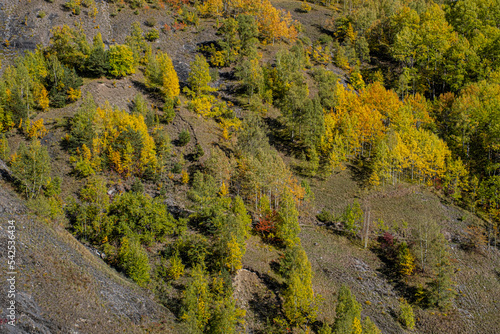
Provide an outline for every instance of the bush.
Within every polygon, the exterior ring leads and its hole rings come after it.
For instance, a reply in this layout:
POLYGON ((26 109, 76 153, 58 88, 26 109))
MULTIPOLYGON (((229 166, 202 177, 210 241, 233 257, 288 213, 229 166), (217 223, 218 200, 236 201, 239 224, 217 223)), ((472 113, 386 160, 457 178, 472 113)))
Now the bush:
POLYGON ((157 23, 156 19, 154 18, 150 18, 145 21, 145 25, 149 27, 154 27, 157 23))
POLYGON ((195 160, 199 160, 203 155, 204 157, 204 151, 201 145, 198 142, 195 147, 195 151, 193 155, 193 156, 195 160))
POLYGON ((37 15, 38 18, 44 18, 46 15, 47 14, 43 11, 39 11, 37 15))
POLYGON ((305 1, 304 0, 300 8, 300 11, 304 13, 309 13, 307 12, 311 11, 312 7, 305 1))
POLYGON ((151 42, 152 42, 158 39, 159 38, 159 34, 158 30, 153 28, 154 29, 150 29, 145 35, 145 39, 151 42))
POLYGON ((178 163, 175 163, 171 171, 172 173, 177 174, 181 172, 182 170, 182 164, 178 163))
POLYGON ((179 135, 178 142, 179 146, 183 146, 187 145, 190 141, 191 140, 189 131, 185 130, 182 130, 179 135))
POLYGON ((140 178, 135 178, 135 179, 132 185, 131 186, 131 192, 138 193, 143 193, 144 191, 144 185, 141 180, 140 178))
POLYGON ((336 219, 335 218, 334 214, 330 211, 326 210, 326 208, 323 208, 319 214, 315 217, 321 222, 332 222, 336 219))
POLYGON ((407 329, 413 329, 415 326, 414 312, 411 306, 405 299, 401 299, 400 304, 400 309, 401 309, 400 313, 399 318, 400 323, 407 329))
POLYGON ((170 258, 170 266, 167 271, 168 276, 172 279, 176 280, 181 277, 184 273, 185 266, 184 265, 178 255, 179 254, 177 254, 170 258))

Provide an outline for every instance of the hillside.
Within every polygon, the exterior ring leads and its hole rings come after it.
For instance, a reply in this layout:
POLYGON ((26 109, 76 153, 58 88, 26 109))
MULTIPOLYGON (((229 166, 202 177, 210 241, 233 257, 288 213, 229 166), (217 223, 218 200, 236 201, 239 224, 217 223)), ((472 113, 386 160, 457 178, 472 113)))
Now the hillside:
POLYGON ((16 327, 6 324, 10 299, 6 283, 1 293, 0 333, 498 333, 500 329, 500 250, 498 246, 500 214, 500 66, 498 49, 500 15, 494 1, 474 0, 477 21, 469 21, 463 1, 319 1, 47 0, 14 1, 0 0, 0 218, 1 277, 9 277, 9 220, 15 220, 16 256, 16 327), (474 26, 475 34, 460 26, 474 26))

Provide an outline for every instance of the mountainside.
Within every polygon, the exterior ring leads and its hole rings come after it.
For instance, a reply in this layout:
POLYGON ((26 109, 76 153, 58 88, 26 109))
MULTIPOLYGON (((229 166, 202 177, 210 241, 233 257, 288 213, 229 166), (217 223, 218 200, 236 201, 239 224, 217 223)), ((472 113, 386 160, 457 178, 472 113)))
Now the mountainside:
MULTIPOLYGON (((3 251, 1 257, 3 274, 9 272, 7 265, 8 260, 7 249, 8 234, 7 221, 14 220, 16 248, 15 256, 16 320, 15 327, 6 324, 4 319, 8 319, 9 310, 2 306, 2 333, 112 333, 125 332, 129 333, 156 332, 175 332, 174 317, 167 309, 155 302, 150 293, 142 291, 112 270, 104 263, 95 249, 90 249, 82 245, 59 224, 43 222, 29 214, 27 208, 17 196, 12 194, 11 186, 2 182, 0 189, 0 208, 2 223, 0 243, 3 251)), ((0 301, 3 305, 9 305, 8 287, 4 284, 0 301)), ((11 275, 1 275, 5 278, 11 275)))
POLYGON ((500 2, 474 0, 475 21, 467 15, 467 1, 401 1, 183 0, 0 0, 0 243, 1 281, 15 277, 15 327, 8 323, 12 283, 2 283, 0 298, 0 333, 498 333, 500 329, 500 250, 498 246, 500 214, 500 57, 500 2), (15 255, 9 249, 15 239, 15 255))

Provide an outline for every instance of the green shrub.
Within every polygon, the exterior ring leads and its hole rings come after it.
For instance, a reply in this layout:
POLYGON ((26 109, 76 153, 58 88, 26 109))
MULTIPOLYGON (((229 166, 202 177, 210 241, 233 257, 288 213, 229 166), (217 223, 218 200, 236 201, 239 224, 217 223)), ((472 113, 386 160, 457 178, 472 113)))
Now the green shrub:
POLYGON ((145 25, 149 27, 154 27, 157 23, 156 19, 154 18, 150 18, 145 21, 145 25))
POLYGON ((135 193, 143 193, 144 191, 144 185, 141 180, 140 178, 136 178, 131 186, 131 191, 135 193))
POLYGON ((413 329, 415 326, 414 312, 411 306, 405 299, 401 299, 400 302, 400 311, 399 320, 402 325, 407 329, 413 329))
POLYGON ((319 214, 315 217, 321 222, 333 222, 335 219, 334 214, 330 211, 326 210, 326 208, 323 208, 319 214))
POLYGON ((193 156, 195 160, 199 160, 204 154, 204 151, 201 145, 198 142, 195 147, 195 151, 193 155, 193 156))
POLYGON ((165 102, 163 109, 163 121, 165 121, 167 123, 171 123, 174 119, 176 115, 174 107, 174 100, 172 99, 167 99, 165 102))
POLYGON ((178 142, 179 146, 183 146, 187 145, 190 141, 191 140, 189 131, 185 130, 182 130, 179 135, 178 142))
POLYGON ((171 171, 173 172, 171 173, 177 174, 181 172, 182 170, 182 165, 179 163, 175 163, 171 171))
POLYGON ((46 15, 47 14, 43 11, 39 11, 37 15, 38 18, 44 18, 46 15))
POLYGON ((121 245, 118 256, 118 263, 121 269, 140 286, 145 286, 150 280, 150 271, 151 269, 146 251, 141 246, 138 241, 131 240, 127 237, 123 237, 121 243, 121 245))

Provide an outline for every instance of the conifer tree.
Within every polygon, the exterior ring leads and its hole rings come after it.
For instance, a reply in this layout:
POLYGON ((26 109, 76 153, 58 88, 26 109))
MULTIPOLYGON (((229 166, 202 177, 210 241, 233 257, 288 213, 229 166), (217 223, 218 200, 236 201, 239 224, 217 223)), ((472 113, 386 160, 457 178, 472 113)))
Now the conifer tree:
POLYGON ((102 38, 101 34, 97 33, 93 40, 93 46, 86 60, 86 70, 91 76, 100 77, 104 76, 108 71, 109 64, 108 63, 108 58, 102 38))
POLYGON ((352 334, 354 329, 353 327, 355 319, 361 319, 361 305, 357 302, 355 297, 346 285, 342 285, 339 291, 338 302, 336 309, 336 317, 334 325, 334 332, 340 334, 352 334))
POLYGON ((209 71, 209 65, 204 57, 200 55, 196 55, 195 59, 190 65, 190 71, 188 79, 189 86, 191 91, 196 95, 205 94, 215 90, 208 85, 212 81, 209 71))
POLYGON ((148 60, 151 54, 151 48, 146 41, 144 37, 143 32, 139 23, 135 21, 132 25, 130 35, 126 36, 125 43, 131 49, 133 53, 134 63, 137 64, 145 64, 148 60))
POLYGON ((363 322, 362 325, 362 332, 365 334, 382 334, 381 330, 373 323, 369 317, 366 317, 363 322))
POLYGON ((429 289, 428 299, 431 304, 440 308, 441 309, 448 309, 451 305, 456 295, 456 292, 454 288, 454 283, 452 279, 453 272, 453 268, 450 262, 447 242, 441 234, 440 245, 436 255, 436 261, 434 265, 435 271, 435 276, 432 281, 428 283, 429 289))
POLYGON ((146 252, 138 242, 127 237, 121 239, 121 245, 118 256, 119 265, 125 272, 132 279, 140 286, 145 286, 150 280, 150 267, 148 257, 146 252))
POLYGON ((3 132, 0 138, 0 159, 1 159, 5 162, 7 162, 9 160, 10 156, 10 149, 7 138, 3 132))
POLYGON ((191 275, 191 280, 183 294, 184 295, 183 302, 183 309, 181 318, 186 322, 189 333, 204 333, 207 328, 210 317, 210 306, 212 302, 212 296, 209 285, 209 277, 202 265, 198 264, 193 269, 191 275))

